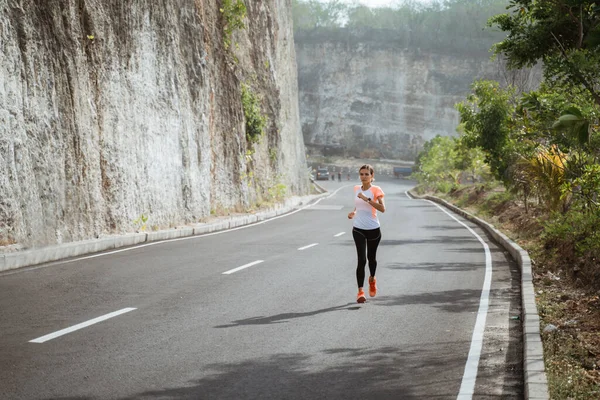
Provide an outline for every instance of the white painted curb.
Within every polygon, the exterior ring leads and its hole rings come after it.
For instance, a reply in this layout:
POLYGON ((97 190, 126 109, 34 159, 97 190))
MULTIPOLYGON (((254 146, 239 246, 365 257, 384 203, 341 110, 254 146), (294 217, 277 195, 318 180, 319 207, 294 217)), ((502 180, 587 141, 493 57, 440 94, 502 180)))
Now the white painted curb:
POLYGON ((323 194, 289 198, 278 207, 266 211, 262 211, 255 214, 244 215, 221 219, 213 223, 201 224, 194 226, 188 226, 172 229, 149 232, 134 233, 83 241, 74 242, 40 248, 0 254, 0 272, 8 270, 36 265, 119 248, 149 242, 173 239, 225 230, 266 220, 281 215, 291 212, 299 206, 308 204, 317 199, 328 195, 330 193, 321 193, 323 194))

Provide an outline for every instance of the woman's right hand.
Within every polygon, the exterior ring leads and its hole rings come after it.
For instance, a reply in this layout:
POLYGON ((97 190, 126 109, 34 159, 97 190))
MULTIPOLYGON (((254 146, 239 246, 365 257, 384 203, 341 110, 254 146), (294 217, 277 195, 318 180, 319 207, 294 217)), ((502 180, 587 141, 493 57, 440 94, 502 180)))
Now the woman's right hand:
POLYGON ((357 211, 353 211, 348 214, 348 219, 351 219, 355 216, 356 212, 357 211))

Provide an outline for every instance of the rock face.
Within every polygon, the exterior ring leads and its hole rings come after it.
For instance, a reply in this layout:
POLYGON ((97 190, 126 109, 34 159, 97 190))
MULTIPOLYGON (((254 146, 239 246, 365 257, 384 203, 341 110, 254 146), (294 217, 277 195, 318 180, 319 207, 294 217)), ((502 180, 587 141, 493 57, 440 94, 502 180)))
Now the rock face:
POLYGON ((306 145, 322 150, 324 146, 330 149, 343 148, 347 154, 357 156, 366 150, 369 156, 410 160, 414 159, 424 142, 438 135, 455 135, 459 117, 453 105, 464 100, 474 79, 498 79, 498 66, 489 60, 490 53, 475 52, 468 54, 408 48, 403 44, 399 33, 384 31, 353 31, 339 28, 337 31, 298 31, 295 36, 298 65, 300 110, 303 135, 306 145))
POLYGON ((234 31, 229 49, 224 48, 224 19, 216 0, 69 0, 62 1, 0 0, 0 221, 0 245, 14 244, 29 247, 79 240, 138 229, 144 223, 154 229, 195 222, 215 212, 244 209, 259 202, 274 199, 274 193, 306 194, 308 186, 304 148, 299 122, 296 66, 289 0, 247 1, 246 28, 234 31), (245 83, 259 100, 267 122, 262 139, 257 144, 247 142, 241 85, 245 83))

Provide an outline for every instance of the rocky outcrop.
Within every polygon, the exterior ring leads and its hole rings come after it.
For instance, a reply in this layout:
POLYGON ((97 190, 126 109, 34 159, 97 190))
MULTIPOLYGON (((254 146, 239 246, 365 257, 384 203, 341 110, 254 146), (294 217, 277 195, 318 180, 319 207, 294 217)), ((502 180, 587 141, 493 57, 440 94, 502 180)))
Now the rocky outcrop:
POLYGON ((438 135, 455 135, 459 120, 454 105, 464 100, 474 79, 498 79, 498 66, 489 60, 490 53, 480 51, 460 52, 442 48, 424 49, 408 46, 402 33, 397 31, 336 29, 328 30, 298 31, 295 35, 299 78, 299 93, 302 129, 306 145, 321 150, 325 147, 344 149, 346 154, 357 156, 362 152, 369 156, 412 160, 422 148, 424 142, 438 135))
POLYGON ((194 222, 220 211, 246 209, 261 201, 273 200, 274 193, 305 194, 308 188, 304 148, 299 122, 296 67, 289 0, 247 1, 246 28, 234 31, 229 49, 224 49, 224 19, 217 0, 69 0, 62 1, 0 0, 0 193, 0 246, 10 244, 29 247, 79 240, 138 229, 144 224, 151 230, 194 222), (247 141, 241 92, 244 83, 258 100, 267 122, 263 138, 256 145, 247 141))

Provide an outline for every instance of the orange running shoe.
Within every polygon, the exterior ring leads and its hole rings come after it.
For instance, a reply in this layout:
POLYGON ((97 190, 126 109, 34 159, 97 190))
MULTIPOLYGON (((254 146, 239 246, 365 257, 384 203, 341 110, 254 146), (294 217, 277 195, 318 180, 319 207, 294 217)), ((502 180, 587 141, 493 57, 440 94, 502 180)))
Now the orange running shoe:
POLYGON ((366 299, 364 291, 362 288, 359 288, 358 294, 357 297, 357 303, 362 303, 366 302, 366 299))
POLYGON ((375 297, 376 293, 377 293, 376 278, 374 277, 369 277, 369 293, 370 297, 375 297))

